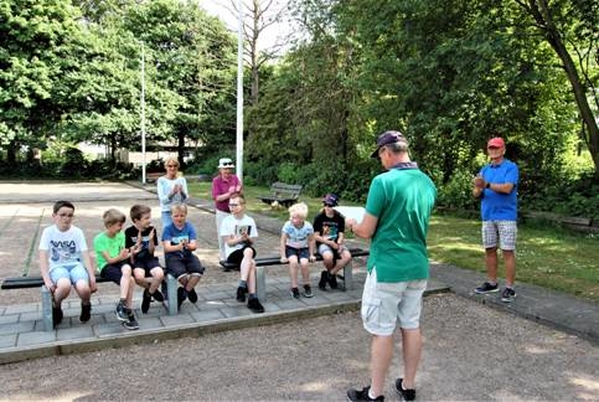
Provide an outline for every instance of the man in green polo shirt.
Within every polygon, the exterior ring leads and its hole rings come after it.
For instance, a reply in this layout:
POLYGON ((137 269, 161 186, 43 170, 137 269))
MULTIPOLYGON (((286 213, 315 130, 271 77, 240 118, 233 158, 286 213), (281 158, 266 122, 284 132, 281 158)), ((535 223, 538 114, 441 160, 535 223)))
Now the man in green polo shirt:
POLYGON ((419 322, 423 295, 429 275, 429 266, 426 245, 426 239, 430 217, 436 197, 436 189, 431 179, 419 169, 416 163, 411 161, 408 152, 408 141, 399 131, 387 131, 377 138, 377 147, 372 156, 380 158, 381 164, 387 171, 376 176, 371 183, 366 205, 366 214, 359 224, 353 219, 348 219, 346 227, 359 237, 371 240, 370 255, 368 261, 368 274, 364 287, 361 312, 364 328, 373 335, 371 347, 371 384, 361 390, 353 389, 348 391, 348 399, 354 401, 383 400, 384 383, 393 353, 393 334, 398 323, 401 328, 404 375, 396 380, 395 385, 398 395, 405 400, 415 400, 415 378, 421 355, 422 341, 419 322))

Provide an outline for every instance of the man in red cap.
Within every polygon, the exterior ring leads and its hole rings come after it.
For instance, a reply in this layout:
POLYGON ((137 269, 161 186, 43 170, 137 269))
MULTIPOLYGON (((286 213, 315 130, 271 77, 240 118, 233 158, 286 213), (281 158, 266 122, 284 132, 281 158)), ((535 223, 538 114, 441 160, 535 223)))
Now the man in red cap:
POLYGON ((483 244, 485 248, 485 257, 488 280, 474 290, 476 294, 487 294, 499 291, 497 276, 498 265, 497 248, 501 248, 505 263, 506 275, 506 287, 502 293, 501 300, 507 303, 514 301, 516 297, 514 287, 516 264, 515 251, 517 232, 517 186, 519 178, 519 171, 517 165, 504 157, 505 151, 505 141, 498 136, 489 140, 487 144, 487 151, 491 162, 483 167, 473 181, 474 186, 473 193, 474 198, 481 199, 482 233, 483 244))

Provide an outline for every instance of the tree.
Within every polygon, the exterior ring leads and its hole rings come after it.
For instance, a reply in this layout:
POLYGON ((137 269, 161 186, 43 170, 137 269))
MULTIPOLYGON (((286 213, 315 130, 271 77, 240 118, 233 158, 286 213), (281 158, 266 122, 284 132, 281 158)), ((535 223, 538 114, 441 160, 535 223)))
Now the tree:
POLYGON ((535 26, 542 34, 559 58, 570 83, 579 112, 585 128, 584 133, 585 141, 595 164, 595 173, 599 178, 599 93, 598 89, 599 81, 599 46, 599 1, 595 0, 515 0, 525 14, 533 19, 535 26), (589 104, 589 99, 593 100, 595 109, 594 111, 589 104))

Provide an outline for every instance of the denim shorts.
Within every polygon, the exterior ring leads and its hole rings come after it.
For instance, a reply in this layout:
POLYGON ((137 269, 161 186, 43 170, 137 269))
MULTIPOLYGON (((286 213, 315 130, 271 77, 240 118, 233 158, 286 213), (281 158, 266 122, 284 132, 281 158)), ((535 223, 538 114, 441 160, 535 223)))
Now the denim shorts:
POLYGON ((288 259, 293 256, 297 256, 298 260, 305 259, 309 259, 309 248, 305 248, 297 249, 292 247, 286 246, 285 249, 285 255, 288 259))
POLYGON ((367 276, 363 291, 361 313, 364 328, 373 335, 386 336, 392 335, 395 330, 398 321, 401 329, 416 329, 420 327, 420 318, 422 307, 422 298, 427 285, 427 280, 419 280, 389 283, 377 282, 376 267, 367 276))
POLYGON ((482 228, 482 233, 483 245, 485 249, 496 248, 499 243, 499 249, 510 251, 515 250, 516 246, 517 230, 517 221, 483 221, 482 228))
POLYGON ((65 278, 69 279, 72 284, 76 284, 79 280, 83 280, 89 283, 89 276, 87 270, 81 263, 70 265, 65 265, 57 266, 51 269, 49 273, 51 281, 56 285, 59 279, 65 278))

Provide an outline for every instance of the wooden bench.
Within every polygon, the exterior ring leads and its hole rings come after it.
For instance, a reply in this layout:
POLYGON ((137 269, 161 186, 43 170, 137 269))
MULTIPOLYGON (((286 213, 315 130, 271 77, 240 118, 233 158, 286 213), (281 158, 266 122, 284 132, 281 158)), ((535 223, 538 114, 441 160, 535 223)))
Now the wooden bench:
POLYGON ((289 207, 294 203, 298 201, 299 196, 303 188, 303 185, 296 185, 288 184, 280 182, 276 182, 271 185, 270 191, 271 195, 256 197, 265 203, 271 205, 277 203, 285 207, 289 207))
MULTIPOLYGON (((256 295, 260 301, 266 301, 266 278, 265 267, 276 265, 285 265, 288 263, 282 263, 279 256, 265 257, 255 259, 256 265, 256 295)), ((352 264, 353 258, 367 256, 369 255, 369 250, 365 250, 360 248, 351 248, 349 250, 352 255, 352 260, 343 268, 343 275, 337 275, 338 278, 344 281, 343 291, 354 289, 353 278, 352 264)), ((220 261, 220 264, 225 271, 235 270, 239 268, 239 265, 227 262, 228 261, 220 261)), ((318 254, 316 256, 316 261, 322 261, 322 256, 318 254)))
POLYGON ((146 182, 149 183, 154 183, 162 176, 166 174, 163 172, 149 172, 147 173, 146 174, 146 182))
MULTIPOLYGON (((53 331, 52 312, 52 294, 45 285, 41 276, 28 276, 26 277, 15 277, 6 279, 2 282, 1 289, 10 290, 10 289, 41 288, 42 320, 45 331, 53 331)), ((177 290, 177 280, 168 273, 166 283, 163 283, 163 290, 166 290, 165 295, 165 301, 163 304, 168 311, 170 315, 178 315, 178 308, 176 300, 177 290), (169 295, 175 295, 175 302, 170 304, 166 298, 167 293, 169 295)), ((96 277, 96 283, 110 282, 109 280, 98 275, 96 277)))

